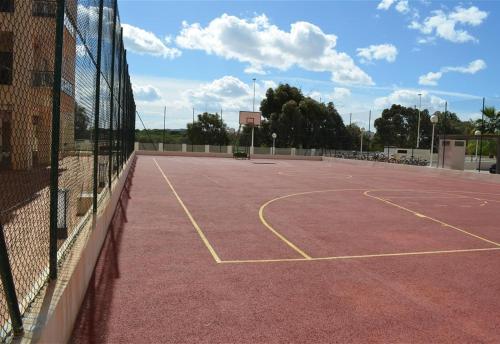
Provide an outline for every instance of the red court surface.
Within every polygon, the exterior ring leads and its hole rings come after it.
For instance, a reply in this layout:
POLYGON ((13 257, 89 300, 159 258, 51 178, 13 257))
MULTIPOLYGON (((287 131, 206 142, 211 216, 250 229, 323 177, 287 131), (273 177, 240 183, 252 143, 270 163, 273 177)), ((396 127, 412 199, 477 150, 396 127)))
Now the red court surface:
POLYGON ((428 168, 401 170, 385 166, 364 168, 341 162, 283 161, 139 156, 133 175, 109 232, 74 329, 72 342, 189 343, 407 343, 500 342, 500 188, 497 184, 441 175, 428 168))

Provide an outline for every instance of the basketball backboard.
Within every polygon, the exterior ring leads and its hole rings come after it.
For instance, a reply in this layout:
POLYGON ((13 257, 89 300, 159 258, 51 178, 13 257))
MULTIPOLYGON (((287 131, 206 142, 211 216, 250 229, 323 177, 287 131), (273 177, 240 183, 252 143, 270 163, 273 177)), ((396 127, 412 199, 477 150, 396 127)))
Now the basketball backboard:
POLYGON ((239 113, 239 121, 240 125, 259 126, 261 123, 261 112, 241 111, 239 113))

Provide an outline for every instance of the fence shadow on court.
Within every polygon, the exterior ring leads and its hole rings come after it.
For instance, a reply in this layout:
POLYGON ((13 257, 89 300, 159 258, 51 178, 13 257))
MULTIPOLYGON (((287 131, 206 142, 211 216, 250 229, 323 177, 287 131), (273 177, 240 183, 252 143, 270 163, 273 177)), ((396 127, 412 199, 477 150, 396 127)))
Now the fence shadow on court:
POLYGON ((114 287, 116 280, 120 278, 120 274, 119 257, 124 226, 127 221, 126 212, 128 205, 134 172, 136 164, 136 159, 132 163, 131 168, 111 223, 88 287, 86 294, 76 321, 74 331, 84 334, 81 338, 72 336, 70 342, 75 343, 86 342, 90 339, 100 342, 105 340, 107 329, 107 320, 113 299, 114 287))

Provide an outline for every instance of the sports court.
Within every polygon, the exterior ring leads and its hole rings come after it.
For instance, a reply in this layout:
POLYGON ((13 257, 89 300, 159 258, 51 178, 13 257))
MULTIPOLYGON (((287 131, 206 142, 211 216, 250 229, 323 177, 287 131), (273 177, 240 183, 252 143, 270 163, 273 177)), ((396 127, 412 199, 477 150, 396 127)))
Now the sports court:
POLYGON ((494 342, 498 340, 500 324, 500 278, 498 272, 500 264, 500 184, 440 174, 430 168, 396 169, 385 166, 355 165, 340 161, 238 160, 233 159, 139 156, 101 254, 73 333, 73 342, 104 341, 221 343, 442 342, 494 342))

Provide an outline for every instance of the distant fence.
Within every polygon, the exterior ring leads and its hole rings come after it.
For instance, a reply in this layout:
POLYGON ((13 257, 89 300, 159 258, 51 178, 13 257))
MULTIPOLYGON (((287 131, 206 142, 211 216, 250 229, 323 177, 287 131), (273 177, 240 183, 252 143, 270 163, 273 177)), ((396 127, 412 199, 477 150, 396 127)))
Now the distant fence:
POLYGON ((0 261, 1 284, 0 289, 0 343, 12 334, 20 334, 23 330, 21 316, 49 278, 57 279, 57 268, 71 248, 80 231, 101 208, 115 179, 134 150, 135 132, 135 104, 129 76, 127 60, 116 0, 73 0, 35 1, 23 0, 1 12, 0 29, 0 43, 3 58, 9 66, 0 72, 0 184, 0 244, 5 244, 0 261))

